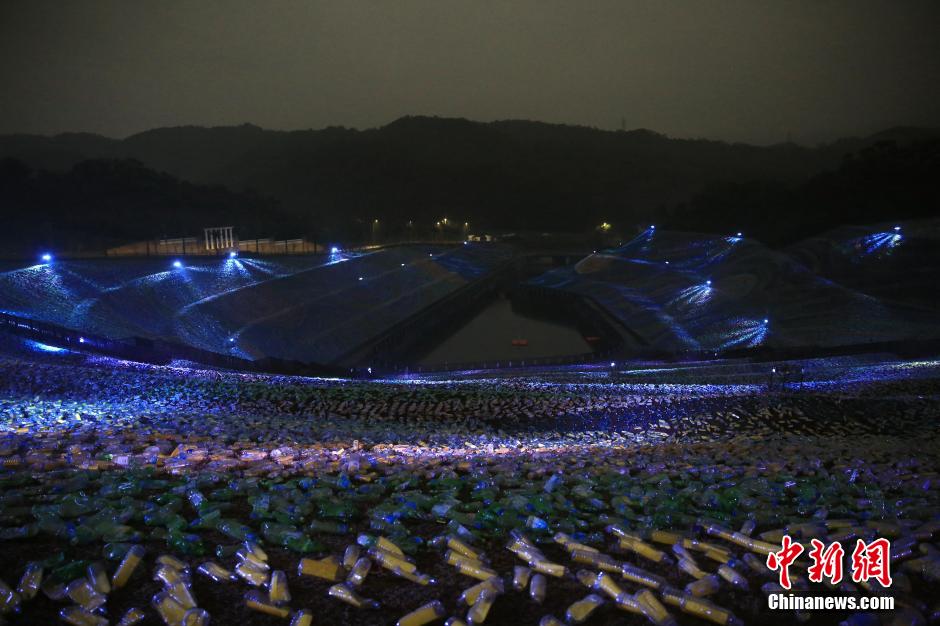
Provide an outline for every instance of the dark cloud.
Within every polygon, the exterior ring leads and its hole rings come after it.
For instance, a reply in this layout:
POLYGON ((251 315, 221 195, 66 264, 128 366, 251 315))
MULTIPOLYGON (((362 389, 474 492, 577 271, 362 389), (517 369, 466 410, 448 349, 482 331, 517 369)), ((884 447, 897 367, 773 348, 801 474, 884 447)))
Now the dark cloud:
POLYGON ((896 124, 940 126, 940 3, 930 1, 688 1, 494 2, 426 0, 307 2, 210 1, 172 2, 6 0, 0 8, 0 132, 90 131, 118 137, 161 125, 220 125, 247 122, 278 129, 381 125, 407 113, 461 116, 480 120, 522 118, 616 128, 624 117, 627 128, 646 127, 677 136, 696 136, 763 143, 785 140, 815 141, 843 134, 866 133, 896 124))

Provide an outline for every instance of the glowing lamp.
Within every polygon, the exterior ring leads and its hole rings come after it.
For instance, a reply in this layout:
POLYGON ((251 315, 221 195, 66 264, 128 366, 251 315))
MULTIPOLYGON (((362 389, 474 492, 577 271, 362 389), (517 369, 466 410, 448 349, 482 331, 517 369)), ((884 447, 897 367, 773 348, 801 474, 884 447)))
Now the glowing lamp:
POLYGON ((712 285, 712 281, 710 280, 706 280, 706 286, 710 286, 709 287, 712 285))
POLYGON ((237 253, 236 251, 230 251, 229 254, 229 258, 232 259, 236 258, 238 254, 237 253))
POLYGON ((899 225, 895 225, 897 226, 894 226, 893 230, 897 232, 900 231, 901 227, 899 225))
POLYGON ((336 254, 340 251, 338 247, 334 246, 331 249, 331 254, 336 254))
POLYGON ((179 260, 175 260, 172 264, 174 268, 182 268, 183 266, 182 262, 179 260))
POLYGON ((42 261, 47 263, 51 262, 53 258, 51 254, 47 253, 46 253, 41 256, 42 261))

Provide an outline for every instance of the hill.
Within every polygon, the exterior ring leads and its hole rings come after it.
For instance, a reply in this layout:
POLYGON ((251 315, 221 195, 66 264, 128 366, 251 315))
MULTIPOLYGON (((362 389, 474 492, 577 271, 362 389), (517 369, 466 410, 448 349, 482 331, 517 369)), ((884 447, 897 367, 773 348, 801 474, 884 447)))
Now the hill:
POLYGON ((524 121, 474 122, 457 118, 404 117, 378 129, 325 128, 321 130, 271 131, 248 124, 235 127, 182 127, 154 129, 119 140, 84 134, 69 134, 50 137, 19 135, 0 136, 0 155, 18 158, 35 168, 63 170, 85 159, 132 158, 151 168, 195 183, 224 186, 239 191, 252 190, 278 198, 285 209, 332 235, 348 238, 362 235, 374 218, 381 218, 390 235, 410 220, 426 228, 445 215, 484 228, 581 231, 605 220, 627 230, 716 183, 742 183, 758 180, 790 185, 802 183, 820 172, 838 167, 845 154, 888 139, 902 144, 937 135, 935 131, 910 128, 891 129, 868 138, 851 138, 812 148, 786 144, 763 147, 706 140, 673 139, 648 130, 616 131, 524 121))

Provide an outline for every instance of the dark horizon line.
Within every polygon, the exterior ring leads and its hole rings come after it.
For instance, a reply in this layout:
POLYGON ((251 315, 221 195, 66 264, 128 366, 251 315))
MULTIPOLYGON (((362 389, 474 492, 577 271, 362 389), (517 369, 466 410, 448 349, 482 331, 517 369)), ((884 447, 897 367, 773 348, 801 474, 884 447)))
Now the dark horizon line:
POLYGON ((483 121, 462 117, 417 114, 400 116, 382 125, 363 128, 340 125, 330 125, 319 128, 306 128, 286 129, 266 128, 251 122, 215 125, 185 124, 155 127, 118 137, 87 131, 66 131, 55 133, 21 132, 8 132, 0 133, 0 137, 39 137, 49 139, 71 136, 90 136, 120 142, 145 134, 163 130, 192 129, 213 130, 252 127, 264 132, 289 134, 294 133, 320 132, 332 129, 339 129, 363 133, 385 129, 404 120, 435 120, 451 122, 463 122, 483 126, 510 123, 528 123, 553 127, 581 129, 601 133, 625 134, 638 133, 648 133, 668 140, 698 142, 711 142, 758 147, 795 146, 807 148, 815 148, 835 144, 843 140, 863 139, 902 130, 917 130, 940 134, 940 128, 910 124, 893 124, 875 132, 841 135, 829 141, 822 141, 812 145, 791 140, 763 144, 750 142, 690 136, 673 136, 651 129, 643 127, 628 129, 608 129, 583 124, 550 122, 520 118, 511 118, 483 121))

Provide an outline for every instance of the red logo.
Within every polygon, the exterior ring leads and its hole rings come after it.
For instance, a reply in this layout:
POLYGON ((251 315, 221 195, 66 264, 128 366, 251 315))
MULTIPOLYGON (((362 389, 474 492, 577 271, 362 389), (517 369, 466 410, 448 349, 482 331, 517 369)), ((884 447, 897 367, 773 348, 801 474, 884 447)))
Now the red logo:
POLYGON ((836 541, 826 547, 824 543, 816 539, 811 539, 813 549, 808 553, 813 563, 808 569, 808 577, 811 582, 822 583, 824 578, 829 578, 834 585, 840 583, 843 577, 843 558, 845 554, 840 542, 836 541))
POLYGON ((881 538, 866 544, 862 539, 858 539, 856 546, 852 554, 852 581, 857 582, 866 582, 873 577, 884 587, 889 587, 892 583, 890 572, 890 543, 887 539, 881 538))
MULTIPOLYGON (((857 583, 864 582, 874 579, 884 587, 889 587, 892 583, 890 572, 890 543, 888 539, 880 538, 867 543, 859 538, 851 556, 852 580, 857 583)), ((817 539, 811 539, 812 548, 808 553, 812 563, 807 570, 809 581, 820 584, 827 578, 835 585, 843 580, 843 562, 845 553, 840 542, 836 541, 828 545, 817 539)), ((804 546, 793 541, 789 535, 783 535, 781 542, 781 551, 768 553, 766 564, 768 568, 774 571, 779 571, 779 583, 782 588, 787 590, 791 589, 789 568, 804 551, 804 546)))
POLYGON ((773 552, 768 554, 766 563, 768 568, 775 571, 779 569, 779 582, 780 586, 787 590, 791 589, 791 585, 789 575, 789 567, 804 550, 804 548, 801 544, 792 542, 789 535, 782 536, 782 549, 778 552, 773 552))

